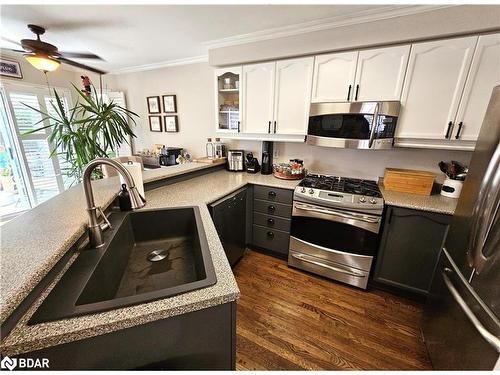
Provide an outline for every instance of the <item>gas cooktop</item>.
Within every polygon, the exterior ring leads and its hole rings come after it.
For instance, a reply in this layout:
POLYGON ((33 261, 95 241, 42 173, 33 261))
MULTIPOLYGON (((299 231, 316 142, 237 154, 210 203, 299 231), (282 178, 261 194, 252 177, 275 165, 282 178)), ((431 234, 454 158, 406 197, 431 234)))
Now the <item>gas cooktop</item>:
POLYGON ((310 174, 300 182, 298 186, 307 188, 311 188, 329 191, 333 191, 359 195, 363 196, 376 197, 381 198, 382 196, 377 184, 375 181, 369 180, 350 178, 333 176, 310 174))
POLYGON ((311 204, 324 207, 337 208, 359 212, 374 213, 381 216, 384 205, 384 200, 376 182, 368 180, 325 175, 308 174, 299 184, 295 189, 294 194, 294 201, 311 204))

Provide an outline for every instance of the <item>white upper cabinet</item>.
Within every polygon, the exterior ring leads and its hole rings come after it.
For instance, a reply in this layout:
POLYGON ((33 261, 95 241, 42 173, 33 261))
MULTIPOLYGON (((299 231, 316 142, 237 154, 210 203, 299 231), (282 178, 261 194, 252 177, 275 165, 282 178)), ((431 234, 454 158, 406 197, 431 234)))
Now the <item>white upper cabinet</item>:
POLYGON ((359 52, 354 89, 354 96, 350 100, 357 101, 400 100, 407 65, 410 52, 410 45, 397 46, 377 49, 363 50, 359 52))
POLYGON ((489 101, 493 87, 500 84, 500 34, 480 35, 465 88, 460 104, 453 134, 452 139, 468 141, 474 141, 477 139, 479 132, 489 101))
POLYGON ((349 101, 353 96, 353 88, 356 71, 356 67, 358 56, 358 51, 353 52, 337 53, 325 55, 319 55, 315 57, 314 68, 314 73, 312 95, 311 102, 317 102, 340 101, 349 101))
POLYGON ((402 107, 396 131, 396 137, 401 138, 426 139, 450 139, 453 132, 454 122, 478 37, 467 37, 442 40, 413 44, 411 51, 401 99, 402 107))
POLYGON ((245 133, 259 134, 260 133, 267 133, 271 126, 273 119, 274 93, 275 79, 275 62, 247 65, 243 66, 243 89, 242 93, 243 109, 243 119, 242 128, 245 133))
POLYGON ((306 134, 307 129, 313 69, 313 57, 295 59, 278 61, 276 64, 276 83, 274 107, 274 113, 273 132, 280 134, 306 134))

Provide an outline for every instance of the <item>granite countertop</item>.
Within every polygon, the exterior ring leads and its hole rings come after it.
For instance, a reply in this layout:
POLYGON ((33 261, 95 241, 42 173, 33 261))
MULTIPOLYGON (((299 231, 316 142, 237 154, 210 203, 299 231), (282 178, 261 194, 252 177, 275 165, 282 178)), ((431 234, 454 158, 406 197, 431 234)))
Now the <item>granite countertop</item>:
POLYGON ((384 203, 388 205, 419 210, 444 214, 453 215, 455 211, 458 201, 458 199, 445 197, 440 194, 440 184, 435 184, 432 191, 432 194, 428 196, 392 191, 385 190, 383 183, 383 181, 379 181, 379 187, 384 199, 384 203))
MULTIPOLYGON (((239 290, 206 205, 248 184, 252 184, 293 189, 299 181, 285 181, 269 176, 239 172, 216 171, 146 192, 146 209, 182 206, 199 206, 217 279, 215 285, 176 296, 146 303, 99 313, 28 326, 27 322, 65 271, 76 258, 76 253, 53 282, 32 305, 1 344, 3 355, 13 355, 86 338, 233 301, 239 297, 239 290)), ((2 228, 2 318, 6 317, 34 287, 78 238, 84 233, 87 220, 81 186, 76 186, 7 224, 8 228, 2 228)), ((95 182, 96 203, 106 206, 112 201, 118 185, 117 177, 95 182)), ((165 178, 209 167, 193 163, 165 169, 165 178)), ((148 183, 148 172, 155 172, 155 180, 159 179, 157 170, 144 172, 144 180, 148 183)))

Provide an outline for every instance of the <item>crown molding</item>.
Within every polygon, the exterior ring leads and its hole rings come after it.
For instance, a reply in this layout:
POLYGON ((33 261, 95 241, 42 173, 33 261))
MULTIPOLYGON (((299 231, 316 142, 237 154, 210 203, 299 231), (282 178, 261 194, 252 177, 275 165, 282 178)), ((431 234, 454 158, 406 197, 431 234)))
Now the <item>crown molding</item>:
POLYGON ((298 35, 312 32, 365 23, 417 14, 423 13, 445 8, 454 7, 458 5, 388 5, 377 9, 367 10, 350 15, 337 16, 286 26, 280 27, 244 34, 209 41, 202 43, 206 48, 211 49, 262 41, 298 35))
POLYGON ((201 55, 197 56, 179 59, 170 60, 149 64, 128 67, 111 71, 109 74, 118 74, 131 73, 135 72, 153 70, 168 67, 186 65, 200 63, 204 62, 208 62, 208 55, 201 55))

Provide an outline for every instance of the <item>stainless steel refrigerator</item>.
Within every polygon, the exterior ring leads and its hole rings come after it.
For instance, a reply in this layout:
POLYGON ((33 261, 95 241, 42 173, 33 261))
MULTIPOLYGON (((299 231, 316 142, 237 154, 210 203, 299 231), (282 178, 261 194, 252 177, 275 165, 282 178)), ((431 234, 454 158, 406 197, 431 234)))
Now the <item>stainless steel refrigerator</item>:
POLYGON ((439 370, 485 370, 500 369, 500 178, 500 86, 496 86, 493 91, 474 152, 469 167, 469 171, 436 268, 428 301, 425 309, 422 329, 425 341, 434 369, 439 370))

